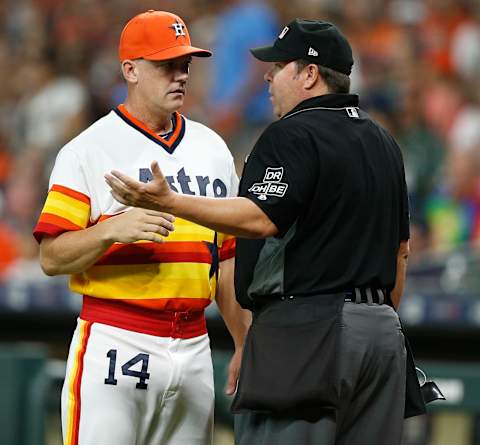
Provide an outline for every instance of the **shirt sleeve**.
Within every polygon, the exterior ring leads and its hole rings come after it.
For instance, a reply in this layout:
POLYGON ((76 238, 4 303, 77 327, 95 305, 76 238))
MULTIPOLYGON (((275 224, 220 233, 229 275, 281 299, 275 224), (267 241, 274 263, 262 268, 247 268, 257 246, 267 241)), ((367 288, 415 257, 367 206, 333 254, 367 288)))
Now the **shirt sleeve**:
POLYGON ((398 228, 399 242, 409 240, 410 236, 410 221, 409 198, 408 190, 406 180, 402 151, 398 144, 391 134, 384 132, 392 147, 396 164, 395 175, 398 181, 397 193, 399 193, 399 197, 397 197, 397 204, 399 208, 398 223, 398 228))
POLYGON ((52 236, 57 236, 64 232, 84 229, 88 226, 91 212, 90 196, 84 174, 77 156, 73 151, 64 148, 59 152, 50 178, 49 187, 49 191, 43 208, 33 234, 39 244, 45 235, 52 236))
POLYGON ((307 208, 320 173, 319 156, 313 145, 301 133, 301 129, 284 128, 279 125, 272 124, 262 135, 252 151, 245 165, 240 187, 239 196, 245 197, 251 200, 262 209, 279 230, 279 236, 283 236, 307 208))

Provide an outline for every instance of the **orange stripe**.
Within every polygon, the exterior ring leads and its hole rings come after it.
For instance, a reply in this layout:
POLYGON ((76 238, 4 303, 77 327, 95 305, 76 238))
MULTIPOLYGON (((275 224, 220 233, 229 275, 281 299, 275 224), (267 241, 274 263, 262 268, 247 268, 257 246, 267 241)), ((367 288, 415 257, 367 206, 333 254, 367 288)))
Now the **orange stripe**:
POLYGON ((212 256, 210 251, 205 243, 201 242, 181 243, 192 245, 194 247, 186 248, 176 248, 171 244, 178 244, 175 242, 169 243, 140 243, 113 245, 95 264, 96 266, 103 265, 120 265, 143 264, 168 263, 186 262, 189 263, 201 263, 212 264, 212 256))
POLYGON ((55 226, 65 230, 81 230, 82 228, 69 220, 60 216, 54 214, 48 213, 42 213, 39 218, 39 223, 43 223, 55 226))
POLYGON ((117 216, 125 212, 122 212, 114 215, 109 215, 107 214, 101 215, 97 222, 101 222, 112 217, 117 216))
POLYGON ((65 219, 52 214, 42 213, 36 226, 32 234, 39 244, 45 235, 52 236, 57 236, 67 231, 74 231, 82 229, 78 226, 65 219))
POLYGON ((168 140, 163 138, 159 135, 150 129, 141 121, 136 118, 128 112, 123 103, 117 107, 122 114, 137 126, 170 148, 174 144, 180 133, 182 124, 181 117, 178 112, 174 112, 175 122, 176 127, 175 130, 168 140))
POLYGON ((50 236, 55 237, 65 232, 67 230, 61 229, 59 227, 48 224, 43 223, 39 223, 35 228, 33 235, 39 244, 45 236, 50 236))
POLYGON ((56 184, 55 184, 51 187, 50 191, 55 191, 63 194, 83 202, 87 204, 90 204, 90 198, 86 195, 80 192, 74 190, 67 187, 56 184))
POLYGON ((119 299, 114 301, 121 301, 133 306, 142 307, 154 310, 165 311, 197 311, 205 309, 210 304, 212 300, 207 298, 159 298, 157 299, 119 299))
POLYGON ((182 253, 199 252, 210 252, 205 241, 171 241, 162 243, 149 242, 121 244, 114 244, 108 249, 105 255, 115 253, 122 250, 126 250, 128 248, 133 249, 140 249, 142 250, 147 249, 153 251, 160 251, 166 253, 182 253))
POLYGON ((69 397, 70 397, 67 415, 67 428, 66 441, 65 445, 78 445, 81 408, 81 383, 84 366, 84 358, 91 330, 92 322, 88 322, 81 320, 80 323, 80 332, 71 377, 69 381, 69 397))

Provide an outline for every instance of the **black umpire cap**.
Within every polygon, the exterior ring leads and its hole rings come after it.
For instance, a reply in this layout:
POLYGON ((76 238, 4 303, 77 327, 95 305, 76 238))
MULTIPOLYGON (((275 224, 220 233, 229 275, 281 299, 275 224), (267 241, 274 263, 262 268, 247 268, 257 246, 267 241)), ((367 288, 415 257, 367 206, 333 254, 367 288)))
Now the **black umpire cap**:
POLYGON ((349 43, 345 37, 336 26, 330 23, 317 20, 309 20, 297 18, 289 23, 282 31, 272 46, 255 48, 250 50, 254 57, 262 61, 271 62, 291 61, 301 59, 307 60, 311 62, 331 69, 349 76, 353 63, 352 51, 349 43))

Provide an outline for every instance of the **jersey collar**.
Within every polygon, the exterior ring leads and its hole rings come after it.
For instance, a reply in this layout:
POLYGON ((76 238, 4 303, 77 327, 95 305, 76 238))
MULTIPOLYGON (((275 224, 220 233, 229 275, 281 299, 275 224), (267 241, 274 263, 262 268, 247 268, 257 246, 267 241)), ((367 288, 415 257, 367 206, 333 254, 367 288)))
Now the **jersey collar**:
POLYGON ((168 138, 164 138, 151 130, 141 121, 136 118, 126 110, 125 106, 122 104, 113 110, 123 121, 166 150, 170 154, 172 154, 183 138, 185 133, 185 119, 180 113, 176 112, 173 113, 173 132, 169 133, 168 138))
POLYGON ((284 119, 297 112, 307 109, 317 108, 322 109, 342 109, 350 107, 358 107, 359 103, 359 97, 355 94, 326 94, 304 100, 281 118, 284 119))

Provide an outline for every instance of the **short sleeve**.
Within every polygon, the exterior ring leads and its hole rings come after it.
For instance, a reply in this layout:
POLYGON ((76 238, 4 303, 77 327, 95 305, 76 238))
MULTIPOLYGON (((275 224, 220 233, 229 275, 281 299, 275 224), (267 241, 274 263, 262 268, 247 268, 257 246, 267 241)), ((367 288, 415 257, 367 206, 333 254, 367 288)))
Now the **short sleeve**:
POLYGON ((233 158, 232 159, 231 163, 230 182, 230 197, 234 197, 237 196, 239 188, 239 180, 238 176, 236 172, 235 166, 233 158))
POLYGON ((301 129, 283 128, 279 125, 272 124, 261 136, 251 153, 244 168, 240 187, 239 196, 245 197, 251 200, 262 209, 279 230, 279 236, 283 236, 299 216, 306 210, 317 182, 319 173, 319 156, 315 149, 306 137, 301 136, 301 129))
POLYGON ((410 237, 410 219, 409 198, 403 158, 402 151, 393 137, 388 133, 388 137, 394 148, 395 158, 397 165, 397 174, 400 179, 400 198, 399 233, 400 241, 407 241, 410 237))
POLYGON ((59 152, 50 178, 48 195, 33 234, 39 243, 45 235, 52 236, 57 236, 66 231, 80 230, 86 228, 89 224, 91 209, 90 200, 90 196, 84 173, 78 158, 76 154, 70 149, 64 148, 59 152))

